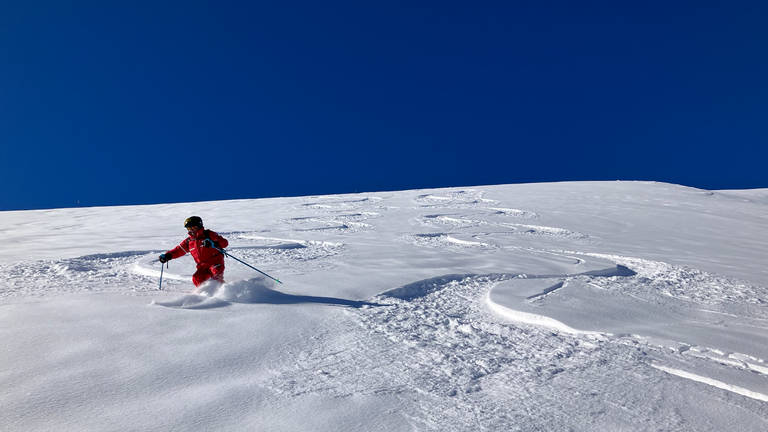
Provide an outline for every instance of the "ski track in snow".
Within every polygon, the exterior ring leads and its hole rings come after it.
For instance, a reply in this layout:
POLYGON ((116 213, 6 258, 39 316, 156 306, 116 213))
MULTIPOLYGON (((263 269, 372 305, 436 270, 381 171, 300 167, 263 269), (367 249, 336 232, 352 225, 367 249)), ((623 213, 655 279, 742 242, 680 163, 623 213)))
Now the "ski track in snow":
POLYGON ((323 199, 319 201, 300 204, 295 207, 299 210, 312 210, 326 213, 339 212, 364 209, 382 211, 386 211, 396 209, 378 205, 384 199, 379 197, 366 197, 345 200, 333 199, 323 199))
MULTIPOLYGON (((530 419, 550 411, 556 413, 560 389, 551 381, 563 372, 589 371, 590 365, 600 361, 598 339, 583 341, 557 335, 535 327, 517 327, 478 307, 477 296, 495 283, 488 277, 456 277, 428 294, 408 300, 384 295, 374 299, 385 306, 346 311, 349 325, 357 326, 359 331, 348 331, 318 336, 291 366, 276 370, 266 384, 280 393, 295 396, 313 394, 335 397, 389 393, 413 402, 407 415, 416 429, 423 430, 529 430, 532 425, 543 426, 530 419)), ((554 428, 571 421, 548 415, 554 428)))
MULTIPOLYGON (((292 365, 273 370, 272 377, 264 384, 278 393, 294 397, 313 394, 331 397, 388 393, 413 402, 407 415, 416 429, 423 430, 564 430, 577 425, 604 425, 607 431, 618 424, 633 430, 642 430, 647 416, 668 419, 655 427, 674 430, 686 422, 681 414, 652 398, 636 399, 629 389, 635 386, 664 388, 668 373, 763 402, 768 395, 717 380, 684 372, 685 367, 704 361, 721 368, 732 368, 765 374, 764 360, 736 353, 694 357, 668 341, 653 340, 637 335, 611 335, 599 332, 572 331, 543 316, 528 322, 497 313, 484 300, 497 283, 517 277, 513 275, 477 276, 450 275, 391 290, 374 299, 380 306, 345 311, 348 322, 338 324, 345 329, 316 336, 292 365), (635 415, 627 419, 625 409, 630 406, 635 415), (571 406, 563 411, 563 403, 571 406)), ((578 276, 607 285, 622 278, 643 282, 644 276, 578 276)), ((704 353, 718 350, 688 346, 695 352, 704 353)), ((748 409, 759 413, 761 408, 746 402, 748 409)), ((728 394, 714 393, 714 397, 730 400, 728 394)), ((659 390, 659 400, 663 400, 666 390, 659 390)))
POLYGON ((283 219, 276 222, 287 227, 292 231, 297 233, 308 232, 314 232, 330 234, 354 234, 364 231, 375 231, 376 227, 362 221, 381 217, 381 213, 371 212, 361 212, 322 216, 314 216, 283 219))
MULTIPOLYGON (((713 314, 744 319, 768 327, 764 287, 690 268, 624 256, 504 245, 508 238, 531 236, 577 244, 599 245, 599 237, 567 229, 509 222, 509 218, 542 219, 537 212, 499 207, 502 202, 485 198, 482 190, 467 189, 418 195, 411 199, 416 209, 437 210, 414 218, 415 225, 449 232, 413 233, 399 237, 397 241, 458 254, 494 254, 516 251, 572 258, 578 267, 591 258, 608 260, 632 270, 632 274, 541 276, 543 289, 524 298, 529 312, 507 308, 490 300, 496 286, 535 276, 516 274, 446 275, 395 287, 364 304, 342 310, 341 319, 313 337, 292 361, 272 369, 260 384, 285 398, 319 395, 325 397, 389 394, 408 402, 405 415, 416 430, 644 430, 650 417, 656 430, 676 430, 685 424, 685 415, 663 401, 681 387, 670 376, 708 385, 700 390, 759 417, 768 394, 713 378, 686 372, 689 365, 753 374, 758 380, 768 380, 768 361, 756 356, 678 341, 654 339, 640 334, 613 334, 575 329, 546 316, 546 303, 569 291, 569 284, 580 284, 660 307, 670 299, 713 314), (649 388, 655 395, 638 395, 634 388, 649 388), (752 400, 737 399, 734 393, 752 400), (543 314, 531 313, 539 307, 543 314)), ((276 232, 246 231, 220 233, 232 241, 229 250, 236 257, 278 275, 301 274, 331 269, 348 258, 347 243, 292 238, 304 234, 351 235, 376 232, 376 222, 399 208, 385 205, 380 197, 338 199, 312 198, 294 208, 312 215, 276 220, 276 232)), ((26 261, 0 265, 6 278, 0 282, 0 298, 31 297, 85 291, 154 291, 160 271, 156 251, 134 251, 46 261, 26 261)), ((229 286, 231 292, 214 296, 188 295, 159 305, 183 308, 216 308, 237 300, 239 296, 276 295, 255 282, 239 283, 229 286)), ((187 290, 194 266, 188 258, 164 270, 164 290, 187 290)), ((228 271, 239 264, 228 263, 228 271)))
POLYGON ((458 216, 446 214, 436 214, 434 215, 427 215, 418 217, 416 220, 421 225, 430 227, 441 228, 447 227, 450 228, 468 228, 477 227, 490 224, 484 221, 468 219, 458 216))
POLYGON ((436 233, 434 234, 420 234, 408 235, 401 238, 400 241, 413 244, 419 246, 439 248, 462 253, 492 253, 502 248, 498 246, 480 242, 463 240, 459 239, 454 236, 444 233, 436 233))
POLYGON ((153 252, 142 251, 92 255, 68 259, 37 261, 26 261, 0 265, 0 270, 5 276, 0 282, 0 298, 27 297, 36 297, 78 292, 94 292, 123 290, 149 291, 157 288, 155 278, 133 273, 132 268, 138 258, 153 252))
MULTIPOLYGON (((631 268, 637 272, 643 282, 626 284, 627 280, 619 279, 611 282, 610 288, 632 294, 644 293, 650 295, 655 293, 664 296, 706 305, 730 305, 738 310, 740 304, 765 305, 767 301, 765 288, 748 282, 682 266, 677 266, 661 262, 622 256, 603 254, 587 253, 583 256, 591 256, 607 259, 631 268)), ((768 313, 763 309, 752 308, 755 313, 768 313)), ((763 317, 768 319, 768 314, 763 317)))
MULTIPOLYGON (((457 230, 482 227, 495 229, 498 231, 484 232, 472 232, 474 237, 486 237, 513 236, 517 235, 532 236, 557 240, 574 240, 578 243, 595 244, 600 244, 599 238, 597 237, 571 230, 554 227, 516 223, 498 221, 498 216, 531 219, 537 219, 541 217, 537 213, 519 210, 496 208, 489 208, 488 211, 467 214, 461 213, 442 213, 423 215, 416 218, 415 222, 422 226, 441 229, 449 228, 453 230, 457 230)), ((482 205, 476 203, 477 206, 482 207, 482 205)))
POLYGON ((541 218, 538 213, 529 211, 513 209, 505 208, 490 208, 490 210, 494 211, 490 214, 494 215, 509 216, 518 218, 535 219, 541 218))
POLYGON ((414 198, 414 202, 428 208, 450 207, 453 208, 472 208, 497 206, 501 203, 495 200, 483 199, 484 191, 470 189, 470 190, 449 191, 442 195, 430 194, 420 195, 414 198))
MULTIPOLYGON (((660 372, 680 371, 654 362, 678 363, 684 355, 687 362, 692 355, 718 365, 765 374, 765 360, 753 356, 636 335, 612 335, 599 332, 575 330, 545 316, 531 315, 521 320, 521 312, 503 313, 495 304, 482 301, 497 283, 511 276, 448 275, 428 281, 419 281, 384 294, 374 300, 387 306, 366 308, 346 312, 363 333, 344 332, 345 337, 322 336, 289 368, 275 370, 267 385, 279 392, 295 395, 317 394, 338 397, 360 394, 392 393, 418 401, 408 415, 416 428, 466 430, 487 429, 526 430, 543 427, 561 429, 576 424, 611 424, 609 406, 627 397, 621 387, 633 385, 634 380, 666 380, 660 372), (561 418, 541 413, 556 411, 563 395, 560 387, 584 380, 600 390, 573 389, 576 394, 589 394, 573 412, 585 413, 583 418, 561 418), (639 376, 627 376, 622 369, 637 363, 647 366, 639 376), (551 418, 547 426, 529 419, 551 418), (510 318, 519 325, 511 325, 501 317, 510 318), (550 328, 565 334, 550 333, 550 328)), ((603 289, 616 289, 633 297, 644 293, 646 301, 658 300, 660 295, 721 308, 728 304, 758 303, 764 288, 691 269, 625 257, 573 252, 545 251, 603 258, 636 270, 637 274, 606 277, 575 276, 603 289)), ((458 253, 481 254, 530 248, 503 246, 475 240, 522 234, 599 244, 595 237, 567 229, 473 219, 471 214, 450 213, 423 215, 414 220, 421 226, 452 229, 450 233, 409 234, 399 241, 458 253), (509 231, 462 234, 461 230, 486 227, 513 228, 509 231)), ((413 201, 427 208, 473 209, 500 205, 495 201, 482 199, 482 193, 461 191, 444 195, 419 195, 413 201)), ((765 395, 708 378, 696 380, 761 401, 765 395)), ((536 303, 568 285, 566 281, 554 281, 551 286, 526 299, 536 303)), ((487 215, 539 218, 538 213, 494 208, 487 215)), ((633 409, 650 413, 665 410, 648 400, 634 401, 633 409)), ((669 409, 668 428, 684 423, 680 415, 669 409)), ((690 379, 683 371, 674 375, 690 379)))
MULTIPOLYGON (((43 261, 27 261, 0 265, 0 271, 7 276, 0 281, 0 298, 23 297, 37 297, 80 292, 149 292, 157 290, 161 264, 156 259, 162 251, 138 251, 107 254, 99 254, 67 259, 43 261)), ((247 233, 224 233, 231 241, 231 246, 226 250, 245 262, 258 263, 263 271, 272 271, 281 275, 303 274, 326 269, 332 269, 342 259, 348 248, 343 243, 273 239, 247 233)), ((190 280, 195 270, 194 262, 188 256, 170 262, 168 268, 163 270, 163 289, 169 291, 188 291, 191 285, 190 280)), ((243 271, 239 263, 229 262, 224 276, 243 271)))
POLYGON ((537 236, 585 241, 594 240, 595 243, 599 244, 595 237, 575 231, 560 228, 543 226, 505 223, 499 225, 515 229, 512 234, 517 234, 537 236))
MULTIPOLYGON (((655 427, 673 430, 685 422, 682 415, 652 398, 636 399, 630 390, 634 386, 649 387, 649 381, 662 389, 671 369, 658 363, 675 364, 690 362, 681 351, 647 342, 638 337, 616 337, 595 332, 553 332, 541 322, 525 325, 515 324, 485 307, 484 296, 499 282, 513 276, 454 276, 415 283, 421 290, 393 290, 376 298, 374 302, 384 305, 345 311, 349 322, 339 324, 345 329, 318 335, 290 366, 273 370, 272 377, 264 384, 277 392, 294 397, 313 394, 331 397, 388 393, 413 402, 407 415, 417 430, 565 430, 577 425, 592 425, 597 429, 609 430, 618 424, 641 431, 648 416, 667 419, 655 427), (629 406, 636 415, 627 419, 625 409, 629 406), (357 326, 359 331, 349 331, 349 326, 357 326)), ((723 383, 715 387, 762 401, 762 394, 723 383)), ((717 380, 698 379, 708 384, 717 380)), ((719 398, 730 399, 728 395, 718 394, 719 398)), ((746 403, 754 411, 760 408, 746 403)), ((659 389, 659 400, 665 391, 659 389)))

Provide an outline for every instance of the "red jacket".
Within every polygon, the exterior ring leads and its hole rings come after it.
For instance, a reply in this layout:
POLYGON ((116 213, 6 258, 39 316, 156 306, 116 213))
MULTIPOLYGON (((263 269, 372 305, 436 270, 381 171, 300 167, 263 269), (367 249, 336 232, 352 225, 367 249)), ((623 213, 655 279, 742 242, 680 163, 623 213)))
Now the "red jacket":
POLYGON ((228 241, 212 230, 198 229, 194 235, 190 235, 177 246, 168 252, 173 259, 183 256, 187 253, 191 254, 197 264, 197 268, 207 268, 218 264, 224 266, 224 255, 215 248, 202 246, 203 241, 207 238, 217 243, 222 250, 228 246, 228 241), (207 231, 208 237, 205 236, 207 231))

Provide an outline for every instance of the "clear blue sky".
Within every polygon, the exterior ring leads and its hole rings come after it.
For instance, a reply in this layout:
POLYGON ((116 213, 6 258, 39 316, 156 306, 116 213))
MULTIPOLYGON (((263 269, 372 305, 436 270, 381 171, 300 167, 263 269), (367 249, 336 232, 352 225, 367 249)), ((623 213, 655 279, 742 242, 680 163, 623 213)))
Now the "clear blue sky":
POLYGON ((764 1, 289 1, 67 1, 9 0, 0 5, 0 210, 157 203, 570 180, 657 180, 710 189, 768 187, 768 2, 764 1))

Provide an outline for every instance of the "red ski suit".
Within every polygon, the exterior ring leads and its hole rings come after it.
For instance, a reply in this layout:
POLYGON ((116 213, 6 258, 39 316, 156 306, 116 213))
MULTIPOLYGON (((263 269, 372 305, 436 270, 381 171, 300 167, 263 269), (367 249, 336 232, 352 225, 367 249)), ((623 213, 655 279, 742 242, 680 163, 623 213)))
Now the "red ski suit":
POLYGON ((167 252, 173 260, 180 257, 189 252, 197 264, 197 270, 194 274, 192 279, 195 286, 199 286, 204 282, 212 278, 224 284, 223 273, 225 268, 224 263, 224 255, 219 251, 214 248, 202 246, 203 241, 210 237, 211 242, 218 243, 218 248, 225 249, 228 245, 228 241, 213 231, 207 230, 200 228, 190 235, 177 246, 173 249, 167 252))

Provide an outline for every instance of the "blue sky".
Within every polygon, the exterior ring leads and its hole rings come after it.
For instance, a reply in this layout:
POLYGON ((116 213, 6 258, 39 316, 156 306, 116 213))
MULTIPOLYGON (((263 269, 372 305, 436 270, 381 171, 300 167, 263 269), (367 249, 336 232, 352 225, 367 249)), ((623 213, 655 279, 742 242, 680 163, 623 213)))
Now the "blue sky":
POLYGON ((0 12, 0 210, 158 203, 571 180, 656 180, 710 189, 768 187, 766 164, 768 128, 768 2, 464 1, 223 1, 18 1, 3 1, 0 12))

